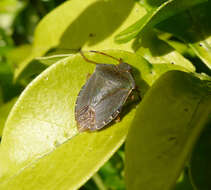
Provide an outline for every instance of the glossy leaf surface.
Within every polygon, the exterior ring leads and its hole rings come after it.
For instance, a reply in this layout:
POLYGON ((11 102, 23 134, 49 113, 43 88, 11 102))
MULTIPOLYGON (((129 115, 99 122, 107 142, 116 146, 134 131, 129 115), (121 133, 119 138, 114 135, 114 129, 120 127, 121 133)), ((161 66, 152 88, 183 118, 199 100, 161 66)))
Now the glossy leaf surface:
MULTIPOLYGON (((113 125, 99 132, 93 133, 84 133, 78 134, 76 128, 74 116, 74 110, 76 97, 80 89, 85 82, 87 74, 93 72, 95 66, 84 61, 79 55, 69 57, 58 62, 49 68, 35 79, 24 91, 13 108, 5 126, 0 150, 1 154, 0 158, 1 180, 0 188, 12 190, 17 187, 35 189, 45 189, 49 187, 62 190, 70 188, 77 188, 87 180, 108 159, 123 142, 126 136, 128 128, 135 114, 134 109, 125 115, 120 122, 113 125)), ((134 67, 133 73, 137 84, 143 96, 150 86, 160 75, 168 70, 177 69, 186 70, 183 68, 169 64, 151 65, 142 58, 134 54, 122 51, 109 51, 108 53, 116 57, 121 57, 125 61, 134 67)), ((101 55, 90 53, 88 57, 98 62, 118 64, 111 59, 101 55)))

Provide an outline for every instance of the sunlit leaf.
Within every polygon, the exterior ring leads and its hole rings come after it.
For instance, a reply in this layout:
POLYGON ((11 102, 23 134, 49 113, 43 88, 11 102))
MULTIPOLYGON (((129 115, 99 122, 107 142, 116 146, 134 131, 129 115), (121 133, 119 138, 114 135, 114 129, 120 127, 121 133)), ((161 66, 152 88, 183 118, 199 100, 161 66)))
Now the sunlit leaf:
MULTIPOLYGON (((71 189, 75 189, 85 182, 91 176, 104 164, 123 142, 126 136, 128 128, 135 114, 135 109, 130 110, 119 122, 99 132, 78 134, 76 127, 74 116, 74 110, 76 97, 80 89, 85 82, 88 73, 92 73, 95 65, 87 63, 78 55, 75 55, 62 60, 50 67, 33 81, 28 86, 24 91, 13 108, 7 121, 5 126, 0 149, 1 154, 0 161, 1 180, 0 189, 7 189, 12 190, 16 187, 34 189, 45 189, 53 187, 60 190, 71 189)), ((182 67, 162 64, 158 64, 152 65, 139 56, 123 51, 109 51, 108 53, 116 57, 120 57, 134 67, 133 72, 137 85, 140 89, 142 97, 149 87, 160 75, 168 70, 177 69, 182 69, 182 67)), ((113 60, 104 56, 92 53, 87 56, 95 61, 105 63, 117 63, 113 60)))
POLYGON ((125 0, 123 4, 121 0, 111 0, 105 1, 91 0, 87 0, 82 3, 77 0, 66 1, 66 2, 52 11, 45 17, 41 21, 35 30, 34 41, 32 52, 21 64, 21 65, 16 71, 16 79, 24 69, 34 58, 42 56, 50 50, 56 47, 62 49, 76 50, 79 48, 96 50, 97 49, 114 49, 131 50, 131 43, 119 45, 114 42, 113 37, 132 22, 137 20, 144 14, 145 10, 132 0, 125 0))

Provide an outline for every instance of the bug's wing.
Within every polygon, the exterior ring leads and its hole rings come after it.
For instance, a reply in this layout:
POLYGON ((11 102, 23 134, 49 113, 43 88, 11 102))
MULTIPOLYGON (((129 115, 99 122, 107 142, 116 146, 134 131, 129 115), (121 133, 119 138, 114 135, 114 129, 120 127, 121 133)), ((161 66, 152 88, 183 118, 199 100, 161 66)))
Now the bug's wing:
POLYGON ((100 129, 117 117, 119 113, 121 110, 122 106, 125 102, 127 98, 130 93, 130 90, 126 89, 115 89, 115 91, 113 91, 112 95, 108 94, 107 94, 106 98, 104 98, 95 106, 96 118, 96 129, 93 130, 95 130, 100 129))
POLYGON ((92 129, 93 128, 95 128, 95 120, 96 116, 95 111, 91 106, 91 102, 93 101, 93 96, 95 96, 96 92, 96 84, 98 80, 96 79, 98 78, 96 74, 96 72, 94 72, 85 84, 81 89, 78 95, 75 108, 75 117, 77 124, 78 129, 80 132, 92 129))
POLYGON ((81 89, 77 98, 75 110, 75 118, 77 122, 78 130, 82 132, 82 131, 91 130, 96 130, 98 126, 97 127, 96 118, 97 118, 95 106, 96 105, 101 102, 102 99, 107 96, 107 93, 112 91, 113 87, 113 85, 109 84, 107 80, 104 79, 103 75, 102 75, 95 71, 91 76, 86 83, 81 89))
POLYGON ((115 81, 111 85, 111 81, 113 80, 108 80, 108 76, 105 75, 105 71, 103 69, 103 72, 101 67, 109 68, 113 65, 102 64, 102 66, 100 65, 99 67, 97 64, 95 72, 92 74, 85 84, 81 89, 79 93, 77 98, 75 111, 76 113, 81 110, 86 106, 90 106, 95 107, 95 103, 96 104, 109 92, 117 85, 115 81))
POLYGON ((80 110, 84 108, 83 107, 91 104, 92 99, 94 95, 95 93, 96 95, 95 89, 97 78, 96 72, 95 74, 94 72, 85 84, 81 89, 78 95, 76 103, 75 111, 76 113, 80 110))
POLYGON ((124 76, 117 70, 116 66, 107 64, 103 64, 101 65, 97 65, 95 71, 86 83, 82 88, 77 98, 75 112, 76 119, 78 127, 81 131, 88 130, 95 130, 99 129, 103 127, 115 118, 118 114, 122 106, 125 102, 128 96, 133 88, 133 85, 129 79, 128 81, 128 77, 124 76))

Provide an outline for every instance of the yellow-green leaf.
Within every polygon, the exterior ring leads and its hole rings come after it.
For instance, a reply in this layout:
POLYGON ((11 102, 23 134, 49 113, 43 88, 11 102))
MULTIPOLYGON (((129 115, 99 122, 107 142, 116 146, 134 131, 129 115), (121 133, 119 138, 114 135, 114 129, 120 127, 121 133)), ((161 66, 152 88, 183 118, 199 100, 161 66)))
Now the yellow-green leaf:
POLYGON ((143 189, 146 190, 168 190, 172 189, 182 171, 196 141, 205 125, 210 118, 211 110, 211 92, 208 88, 207 83, 189 74, 179 71, 169 71, 160 77, 146 94, 141 104, 137 109, 135 117, 129 132, 126 144, 126 178, 127 188, 131 190, 143 189))
POLYGON ((158 64, 163 63, 167 63, 184 67, 185 68, 189 71, 194 72, 195 70, 195 68, 191 62, 182 55, 179 53, 165 42, 161 40, 157 37, 156 33, 152 31, 148 32, 147 32, 142 39, 141 42, 136 44, 137 48, 136 54, 140 55, 150 62, 151 63, 158 64))
POLYGON ((200 190, 207 190, 211 189, 210 175, 211 167, 210 161, 211 157, 210 148, 211 148, 211 144, 210 140, 211 136, 211 127, 210 129, 211 123, 211 118, 210 116, 210 120, 207 124, 207 126, 200 137, 194 149, 193 153, 191 157, 190 166, 190 174, 192 181, 192 182, 197 189, 200 190))
POLYGON ((210 12, 211 6, 211 2, 209 1, 206 3, 204 3, 179 14, 174 16, 159 24, 158 27, 162 30, 166 31, 173 34, 174 35, 185 42, 202 61, 203 61, 207 68, 211 69, 211 41, 210 30, 211 26, 210 21, 211 14, 210 12))
POLYGON ((2 136, 2 132, 5 124, 5 122, 8 116, 10 111, 15 103, 17 99, 18 98, 14 98, 8 102, 4 104, 0 105, 0 136, 2 136))
MULTIPOLYGON (((61 60, 50 67, 29 84, 21 95, 11 112, 5 126, 0 149, 0 172, 1 170, 0 187, 1 190, 17 190, 17 186, 21 189, 57 189, 75 189, 85 182, 91 176, 102 166, 124 141, 131 122, 135 114, 134 109, 129 111, 119 122, 99 132, 78 134, 75 123, 74 114, 75 101, 81 87, 86 81, 87 74, 93 72, 95 66, 84 61, 80 55, 75 55, 61 60)), ((152 65, 139 56, 135 54, 123 51, 110 51, 106 52, 116 57, 120 57, 134 67, 133 73, 142 97, 151 84, 165 71, 175 69, 182 69, 182 67, 173 66, 168 64, 152 65)), ((90 53, 86 56, 98 62, 118 64, 115 61, 102 55, 90 53)))
MULTIPOLYGON (((154 26, 164 20, 178 13, 198 4, 208 1, 206 0, 191 0, 193 1, 187 0, 182 0, 184 1, 178 0, 165 0, 167 1, 163 1, 156 3, 156 1, 150 10, 150 11, 146 14, 140 19, 129 27, 127 28, 116 36, 116 41, 120 43, 124 43, 127 42, 135 37, 141 32, 147 28, 150 28, 154 26)), ((151 0, 146 3, 151 4, 151 0)))
POLYGON ((55 9, 42 19, 35 31, 33 48, 31 53, 20 65, 15 72, 15 77, 17 78, 25 68, 34 58, 42 56, 49 50, 56 47, 62 49, 74 50, 79 48, 96 50, 99 49, 114 49, 131 50, 131 43, 125 44, 121 46, 114 42, 113 37, 132 22, 137 20, 145 13, 144 9, 137 4, 134 0, 125 0, 123 4, 121 0, 111 0, 105 1, 91 0, 87 0, 83 2, 76 0, 70 0, 72 1, 67 1, 63 4, 55 9))

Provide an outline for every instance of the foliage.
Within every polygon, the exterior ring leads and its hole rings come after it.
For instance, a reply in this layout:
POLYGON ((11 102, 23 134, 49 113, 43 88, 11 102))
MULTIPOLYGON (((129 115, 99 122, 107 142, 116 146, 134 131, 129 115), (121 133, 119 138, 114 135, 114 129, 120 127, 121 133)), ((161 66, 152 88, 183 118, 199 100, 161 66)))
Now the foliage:
POLYGON ((78 0, 65 1, 59 0, 20 1, 16 0, 1 0, 0 5, 0 132, 1 136, 0 157, 0 189, 5 190, 33 189, 48 190, 59 189, 63 190, 78 189, 91 190, 95 189, 104 190, 112 189, 117 190, 132 189, 157 190, 210 190, 211 186, 209 179, 210 173, 210 157, 208 153, 210 148, 211 100, 211 78, 210 15, 211 2, 207 0, 161 0, 124 0, 109 0, 105 1, 89 0, 82 2, 78 0), (121 58, 132 66, 132 72, 139 90, 142 101, 136 99, 125 104, 120 115, 121 121, 117 123, 113 122, 107 127, 100 131, 78 133, 74 116, 74 109, 77 96, 86 79, 87 73, 93 73, 95 66, 85 61, 78 52, 80 47, 88 58, 100 63, 118 64, 118 62, 103 55, 89 52, 89 50, 99 50, 115 57, 121 58))

